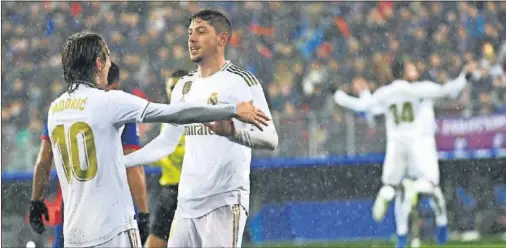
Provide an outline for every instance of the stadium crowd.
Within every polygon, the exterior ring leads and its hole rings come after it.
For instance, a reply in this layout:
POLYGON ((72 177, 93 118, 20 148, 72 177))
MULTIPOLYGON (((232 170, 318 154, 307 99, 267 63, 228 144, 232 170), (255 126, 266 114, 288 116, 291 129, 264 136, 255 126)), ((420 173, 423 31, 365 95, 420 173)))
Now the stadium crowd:
MULTIPOLYGON (((113 60, 121 69, 121 82, 126 91, 160 102, 165 102, 164 83, 171 73, 180 68, 190 70, 196 66, 188 59, 186 42, 188 18, 201 9, 209 7, 222 11, 230 17, 234 29, 227 57, 234 63, 254 73, 262 83, 273 112, 280 123, 293 129, 280 132, 280 147, 285 155, 302 154, 297 151, 307 144, 308 135, 313 135, 330 154, 346 152, 326 144, 336 141, 330 137, 342 137, 344 130, 326 127, 344 125, 343 113, 332 100, 329 90, 335 86, 352 93, 353 83, 366 82, 374 89, 393 80, 388 66, 392 60, 406 56, 415 61, 424 79, 442 83, 457 76, 465 62, 476 61, 481 67, 481 77, 470 84, 459 99, 439 104, 439 114, 449 115, 462 114, 470 115, 485 114, 506 110, 506 80, 499 65, 506 56, 506 2, 483 2, 477 3, 455 2, 350 2, 329 3, 277 2, 90 2, 46 2, 7 2, 2 4, 2 158, 2 169, 13 171, 30 171, 39 146, 39 135, 49 104, 63 89, 60 50, 63 40, 75 32, 88 29, 102 34, 109 44, 113 60), (316 127, 317 132, 312 132, 305 121, 309 113, 327 118, 316 127)), ((158 131, 149 125, 143 125, 143 140, 150 140, 149 130, 158 131)))

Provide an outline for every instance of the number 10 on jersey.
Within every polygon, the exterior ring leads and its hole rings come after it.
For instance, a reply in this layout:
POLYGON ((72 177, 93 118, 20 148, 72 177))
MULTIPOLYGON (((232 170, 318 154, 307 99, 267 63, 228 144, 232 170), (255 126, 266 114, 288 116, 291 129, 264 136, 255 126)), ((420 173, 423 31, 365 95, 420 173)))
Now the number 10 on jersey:
POLYGON ((81 122, 76 122, 71 125, 67 133, 63 124, 55 127, 51 135, 53 142, 55 143, 53 147, 57 149, 60 153, 67 181, 70 183, 72 174, 78 181, 86 181, 90 180, 96 176, 98 170, 96 150, 94 140, 94 136, 91 128, 87 123, 81 122), (87 168, 81 168, 81 161, 83 161, 87 168), (80 149, 83 152, 80 154, 80 149))

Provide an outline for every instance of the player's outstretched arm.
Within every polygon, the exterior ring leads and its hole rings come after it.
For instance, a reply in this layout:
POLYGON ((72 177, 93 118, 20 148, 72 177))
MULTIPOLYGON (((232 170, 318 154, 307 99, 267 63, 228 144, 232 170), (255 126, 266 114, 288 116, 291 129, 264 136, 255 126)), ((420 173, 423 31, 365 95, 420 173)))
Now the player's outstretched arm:
POLYGON ((184 130, 183 127, 171 125, 167 125, 169 126, 162 131, 158 136, 139 150, 129 154, 125 156, 125 161, 126 167, 131 167, 140 165, 149 164, 153 163, 167 156, 173 152, 179 142, 181 136, 184 130))
POLYGON ((362 112, 366 111, 366 112, 370 110, 375 98, 375 94, 369 97, 364 97, 358 98, 347 95, 344 91, 338 90, 334 95, 334 99, 337 104, 341 106, 345 107, 357 112, 362 112))
POLYGON ((231 104, 215 105, 182 104, 184 103, 166 105, 168 104, 152 103, 147 101, 139 97, 120 91, 109 91, 109 105, 112 121, 115 125, 120 126, 126 123, 133 122, 162 122, 178 124, 199 123, 208 122, 236 118, 244 122, 253 124, 259 128, 266 123, 269 119, 262 111, 254 107, 251 103, 243 102, 236 105, 231 104))
POLYGON ((439 98, 458 95, 465 87, 468 80, 472 78, 472 70, 469 65, 466 65, 460 75, 455 79, 448 82, 443 85, 428 81, 424 81, 419 83, 412 84, 414 85, 408 89, 410 94, 415 95, 422 98, 439 98))
POLYGON ((205 105, 185 103, 173 104, 169 105, 156 103, 150 103, 147 107, 142 122, 162 122, 179 124, 198 123, 202 123, 223 120, 232 118, 236 118, 244 122, 252 124, 261 129, 268 124, 266 122, 270 120, 264 112, 252 105, 252 102, 242 102, 236 105, 231 104, 215 105, 205 105))

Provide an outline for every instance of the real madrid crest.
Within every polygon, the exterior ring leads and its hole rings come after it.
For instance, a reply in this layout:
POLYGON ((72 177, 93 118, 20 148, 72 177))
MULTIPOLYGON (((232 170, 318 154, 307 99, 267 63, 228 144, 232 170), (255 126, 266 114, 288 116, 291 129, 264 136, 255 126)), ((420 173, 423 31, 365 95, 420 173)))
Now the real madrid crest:
POLYGON ((207 103, 210 105, 217 105, 218 103, 217 93, 212 93, 210 97, 209 98, 207 103))
POLYGON ((185 83, 182 90, 182 94, 181 101, 184 101, 184 98, 187 93, 191 90, 192 82, 193 81, 187 81, 189 82, 185 82, 185 83))

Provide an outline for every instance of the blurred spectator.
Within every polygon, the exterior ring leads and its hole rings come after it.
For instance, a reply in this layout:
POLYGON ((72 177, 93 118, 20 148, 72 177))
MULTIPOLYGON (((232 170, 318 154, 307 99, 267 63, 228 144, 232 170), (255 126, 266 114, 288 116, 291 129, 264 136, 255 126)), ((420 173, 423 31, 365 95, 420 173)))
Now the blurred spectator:
POLYGON ((468 16, 465 20, 465 25, 470 36, 471 37, 477 39, 475 38, 479 38, 484 34, 485 28, 485 20, 484 16, 480 14, 478 8, 470 4, 467 8, 467 12, 468 16))
POLYGON ((302 82, 304 94, 311 109, 317 109, 322 106, 323 100, 325 97, 324 93, 328 86, 328 72, 324 66, 320 62, 315 60, 310 64, 308 66, 308 72, 305 76, 302 82))

